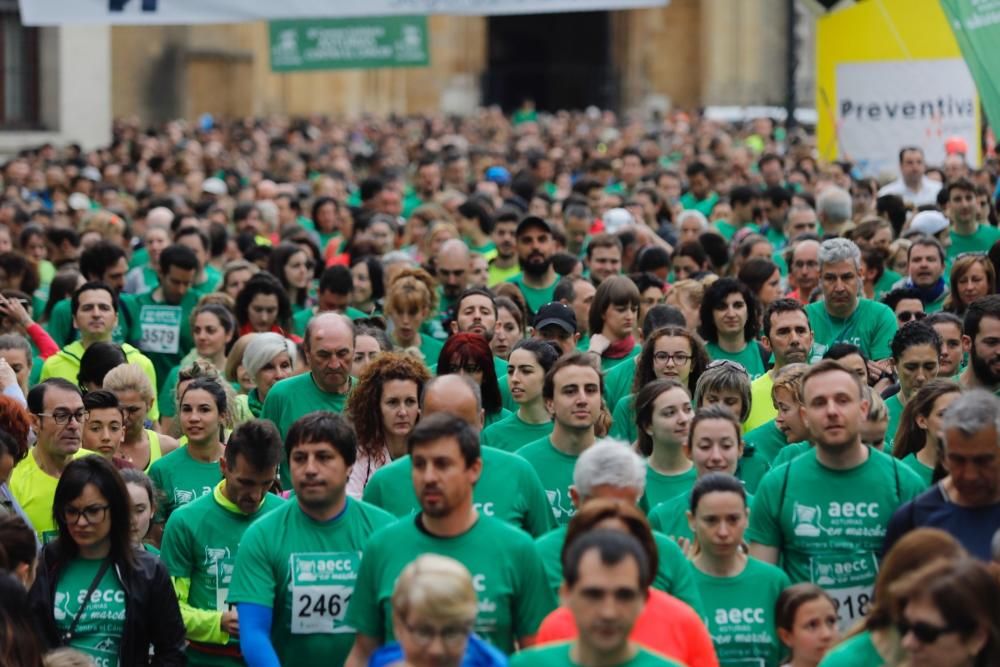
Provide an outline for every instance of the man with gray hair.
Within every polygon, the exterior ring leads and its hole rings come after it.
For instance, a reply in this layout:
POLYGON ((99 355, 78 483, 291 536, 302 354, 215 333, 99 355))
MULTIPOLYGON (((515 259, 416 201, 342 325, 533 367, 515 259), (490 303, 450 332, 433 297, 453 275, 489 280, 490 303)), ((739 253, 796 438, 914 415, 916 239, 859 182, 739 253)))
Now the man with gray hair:
MULTIPOLYGON (((579 455, 573 470, 573 485, 570 490, 571 499, 577 510, 593 499, 611 499, 630 505, 638 505, 644 494, 646 481, 646 461, 625 442, 605 437, 579 455)), ((654 532, 653 536, 658 548, 659 561, 653 586, 679 598, 700 612, 702 602, 684 555, 679 546, 666 535, 654 532)), ((537 540, 536 545, 541 556, 550 586, 557 592, 562 582, 562 557, 563 547, 569 526, 560 526, 537 540)))
POLYGON ((1000 398, 987 391, 976 389, 965 393, 949 405, 945 411, 941 428, 943 448, 941 464, 948 474, 931 488, 897 510, 889 523, 884 544, 884 554, 906 533, 916 528, 929 527, 941 529, 955 537, 969 553, 988 562, 992 555, 991 543, 1000 524, 1000 398))
POLYGON ((823 300, 808 305, 805 309, 813 331, 815 344, 821 353, 833 345, 842 342, 856 345, 868 359, 883 363, 870 365, 870 373, 878 375, 888 368, 888 360, 891 355, 890 343, 899 326, 889 306, 859 297, 862 281, 860 269, 861 252, 853 242, 846 239, 836 238, 824 241, 819 248, 819 271, 823 300))
POLYGON ((828 186, 818 195, 816 203, 817 213, 824 235, 842 236, 845 225, 851 221, 852 213, 852 199, 848 191, 836 186, 828 186))

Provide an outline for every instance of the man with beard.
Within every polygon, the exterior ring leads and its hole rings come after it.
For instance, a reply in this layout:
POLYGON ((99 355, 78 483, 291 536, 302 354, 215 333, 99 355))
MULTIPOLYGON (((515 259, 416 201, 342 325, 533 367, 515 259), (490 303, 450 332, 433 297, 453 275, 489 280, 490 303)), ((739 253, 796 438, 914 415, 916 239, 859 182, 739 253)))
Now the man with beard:
POLYGON ((983 390, 974 390, 964 394, 951 403, 944 413, 942 422, 943 448, 941 463, 948 473, 946 477, 912 501, 899 508, 890 521, 883 551, 888 552, 898 539, 911 530, 921 527, 931 527, 943 530, 955 537, 970 554, 985 561, 991 560, 991 543, 1000 522, 1000 399, 983 390))
POLYGON ((912 288, 918 291, 924 312, 930 314, 940 311, 949 293, 948 284, 944 277, 945 267, 945 250, 938 241, 929 237, 919 237, 914 239, 908 253, 908 276, 893 286, 912 288))
POLYGON ((546 582, 544 568, 532 540, 526 533, 500 520, 479 513, 473 501, 473 489, 483 471, 478 432, 462 419, 442 412, 420 420, 408 438, 414 488, 422 511, 381 531, 367 544, 345 622, 358 633, 346 666, 363 667, 379 645, 393 640, 392 593, 396 579, 417 554, 434 553, 456 559, 470 571, 476 584, 479 601, 475 632, 505 653, 531 645, 541 621, 555 606, 555 599, 546 582))
POLYGON ((889 518, 898 507, 921 492, 924 484, 913 471, 896 459, 863 444, 860 430, 869 408, 859 377, 833 360, 824 360, 811 367, 803 377, 801 412, 815 447, 784 465, 771 470, 761 481, 753 500, 747 539, 750 544, 750 555, 765 562, 781 565, 794 583, 809 581, 824 588, 837 602, 841 627, 848 627, 867 614, 878 569, 878 559, 889 518))
POLYGON ((559 277, 552 265, 552 257, 555 252, 555 243, 550 225, 544 219, 533 216, 527 216, 518 224, 516 234, 517 251, 522 273, 509 280, 519 288, 524 296, 532 315, 547 303, 554 301, 554 290, 559 277))
POLYGON ((271 667, 294 664, 309 667, 345 662, 354 640, 353 624, 345 623, 345 611, 356 586, 359 564, 373 533, 396 520, 383 510, 346 496, 347 481, 356 456, 357 443, 354 431, 341 416, 315 411, 296 421, 290 428, 285 443, 295 498, 251 523, 240 541, 227 602, 236 605, 241 651, 249 667, 271 667))
POLYGON ((966 313, 963 326, 962 344, 965 352, 969 354, 970 362, 959 378, 959 383, 964 389, 981 388, 996 393, 1000 390, 1000 295, 990 295, 973 301, 966 313))
MULTIPOLYGON (((285 438, 292 424, 302 416, 314 411, 341 413, 354 383, 350 374, 354 355, 354 340, 355 332, 353 322, 344 315, 329 312, 316 315, 310 322, 306 330, 302 346, 310 371, 281 380, 272 386, 263 404, 260 417, 273 422, 285 438)), ((287 463, 283 461, 281 468, 281 480, 286 486, 289 480, 287 463)))
POLYGON ((434 257, 435 276, 439 284, 439 309, 443 321, 448 321, 453 313, 457 298, 467 286, 471 267, 471 258, 468 246, 462 241, 458 239, 449 239, 442 244, 434 257))
POLYGON ((503 208, 496 212, 491 238, 496 248, 496 255, 489 262, 489 274, 488 284, 491 288, 516 276, 520 271, 517 254, 516 233, 519 217, 518 211, 508 208, 503 208))
POLYGON ((902 412, 909 399, 927 382, 937 377, 942 349, 942 341, 936 330, 929 324, 919 321, 913 321, 908 323, 898 330, 892 341, 892 363, 899 380, 899 392, 885 399, 888 416, 888 420, 884 443, 884 451, 891 452, 902 412))
POLYGON ((809 361, 813 340, 811 327, 803 306, 793 299, 779 299, 771 303, 764 315, 763 322, 764 336, 760 342, 773 354, 774 364, 771 369, 753 381, 751 385, 751 410, 744 424, 744 431, 748 432, 775 418, 778 412, 771 399, 774 376, 785 366, 792 363, 805 363, 809 361))
MULTIPOLYGON (((494 335, 498 314, 497 306, 494 297, 491 292, 483 288, 469 288, 462 292, 455 303, 455 318, 451 323, 451 330, 452 334, 463 333, 473 333, 483 336, 489 343, 494 335)), ((493 360, 504 407, 516 406, 510 394, 507 376, 507 362, 503 359, 494 355, 493 360)))

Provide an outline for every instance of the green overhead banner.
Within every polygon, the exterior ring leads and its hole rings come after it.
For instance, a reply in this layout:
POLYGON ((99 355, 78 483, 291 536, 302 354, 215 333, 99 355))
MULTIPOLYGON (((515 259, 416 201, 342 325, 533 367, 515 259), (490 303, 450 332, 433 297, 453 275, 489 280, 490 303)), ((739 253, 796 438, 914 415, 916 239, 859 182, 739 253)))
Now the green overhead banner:
POLYGON ((385 16, 387 17, 272 21, 269 25, 271 70, 275 72, 288 72, 312 70, 388 68, 395 67, 425 67, 430 63, 427 20, 427 16, 385 16))
POLYGON ((941 0, 941 4, 972 76, 976 84, 981 101, 993 129, 1000 128, 1000 61, 1000 0, 941 0))

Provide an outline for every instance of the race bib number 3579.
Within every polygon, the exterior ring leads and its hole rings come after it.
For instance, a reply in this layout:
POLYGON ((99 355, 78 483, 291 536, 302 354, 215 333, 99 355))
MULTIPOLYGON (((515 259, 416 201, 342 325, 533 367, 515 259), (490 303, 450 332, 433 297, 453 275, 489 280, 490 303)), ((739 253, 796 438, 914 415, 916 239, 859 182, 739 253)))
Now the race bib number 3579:
POLYGON ((140 314, 139 323, 141 331, 141 338, 139 344, 140 349, 146 352, 173 354, 178 354, 182 315, 182 308, 174 306, 147 306, 142 307, 140 314))
POLYGON ((291 601, 291 633, 296 634, 333 634, 354 632, 353 628, 344 624, 344 618, 354 588, 360 557, 356 552, 294 554, 290 555, 291 581, 290 589, 291 601))

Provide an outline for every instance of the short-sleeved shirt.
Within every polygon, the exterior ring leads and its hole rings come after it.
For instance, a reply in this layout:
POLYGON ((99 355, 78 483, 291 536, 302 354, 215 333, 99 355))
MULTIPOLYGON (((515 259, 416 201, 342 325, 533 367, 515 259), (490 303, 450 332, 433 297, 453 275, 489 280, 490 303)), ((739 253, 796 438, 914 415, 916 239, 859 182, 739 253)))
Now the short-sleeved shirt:
POLYGON ((900 402, 900 394, 898 393, 884 400, 888 416, 884 442, 884 452, 888 454, 892 453, 895 439, 904 405, 900 402))
POLYGON ((653 469, 647 462, 645 495, 648 507, 652 510, 662 503, 678 496, 689 492, 697 480, 697 470, 693 465, 686 472, 675 475, 664 475, 653 469))
MULTIPOLYGON (((522 651, 511 657, 510 667, 577 667, 579 663, 573 661, 570 655, 573 643, 561 643, 549 644, 522 651)), ((681 663, 649 651, 640 647, 634 657, 615 667, 683 667, 681 663)))
POLYGON ((741 364, 749 374, 752 381, 765 374, 767 370, 761 355, 760 348, 755 341, 749 341, 739 352, 733 353, 723 350, 718 344, 710 342, 706 343, 706 350, 712 360, 727 359, 741 364))
MULTIPOLYGON (((675 541, 681 538, 693 541, 694 535, 687 518, 687 513, 690 507, 690 490, 685 492, 660 504, 650 512, 648 519, 653 530, 663 534, 675 541)), ((753 500, 753 494, 747 493, 746 501, 748 508, 753 500)))
MULTIPOLYGON (((490 447, 481 447, 483 466, 480 478, 474 487, 473 498, 476 509, 485 516, 497 518, 517 527, 534 537, 541 536, 556 526, 544 489, 538 475, 528 462, 518 456, 490 447)), ((404 517, 419 512, 421 508, 413 487, 411 458, 407 455, 376 471, 365 488, 363 499, 367 502, 381 508, 398 517, 404 517)))
POLYGON ((400 521, 374 535, 366 547, 345 621, 360 633, 383 642, 393 640, 391 595, 396 581, 403 569, 419 554, 433 553, 450 557, 462 563, 471 572, 480 605, 475 627, 476 633, 506 653, 513 652, 518 637, 533 636, 546 615, 555 608, 555 597, 547 585, 543 566, 532 539, 521 531, 493 518, 480 515, 474 525, 461 535, 445 538, 432 535, 423 528, 420 515, 400 521))
POLYGON ((500 421, 491 424, 482 431, 480 439, 482 445, 492 447, 513 453, 525 445, 550 435, 554 426, 554 421, 549 421, 537 424, 530 424, 524 421, 518 414, 514 413, 500 421))
POLYGON ((748 558, 745 569, 736 576, 719 577, 706 574, 694 566, 690 566, 704 606, 704 615, 722 667, 734 667, 751 664, 779 665, 783 650, 777 634, 775 614, 775 604, 782 590, 791 585, 788 577, 781 569, 753 558, 748 558))
POLYGON ((900 461, 910 467, 925 483, 926 487, 930 487, 933 482, 933 475, 934 469, 926 465, 917 458, 916 451, 909 454, 900 461))
POLYGON ((819 663, 819 667, 882 667, 887 664, 885 660, 879 653, 873 643, 870 633, 866 630, 847 639, 830 650, 819 663))
POLYGON ((975 232, 970 235, 960 235, 953 227, 949 233, 951 244, 947 251, 947 256, 951 261, 963 253, 978 252, 988 252, 993 245, 1000 239, 1000 229, 986 224, 978 224, 975 232))
POLYGON ((779 549, 784 569, 793 582, 809 581, 825 589, 838 602, 841 626, 848 626, 866 615, 871 603, 874 582, 878 572, 878 559, 890 517, 897 508, 920 493, 923 483, 906 465, 879 451, 867 447, 868 456, 864 462, 850 470, 833 470, 818 462, 815 449, 772 471, 763 479, 754 498, 746 540, 779 549))
POLYGON ((778 427, 773 419, 747 433, 744 438, 745 447, 752 447, 755 451, 755 455, 760 457, 771 465, 775 466, 775 459, 783 448, 788 444, 785 435, 778 427))
POLYGON ((158 393, 171 369, 178 365, 185 356, 194 346, 193 336, 189 325, 190 315, 197 304, 200 294, 190 289, 179 304, 173 305, 154 299, 154 290, 144 294, 135 296, 128 306, 122 305, 129 309, 131 325, 127 335, 128 342, 134 345, 151 360, 156 371, 157 385, 154 390, 158 393))
POLYGON ((632 393, 636 368, 636 357, 631 357, 617 365, 606 373, 604 381, 605 387, 605 399, 610 408, 615 408, 621 400, 632 393))
POLYGON ((837 318, 829 314, 823 302, 815 302, 806 306, 805 310, 814 334, 815 345, 824 347, 823 351, 837 343, 843 342, 858 346, 864 355, 871 360, 881 360, 891 357, 890 344, 899 326, 892 310, 887 305, 860 298, 854 312, 848 318, 837 318))
POLYGON ((344 664, 354 642, 355 628, 345 620, 347 607, 356 589, 360 562, 373 533, 395 521, 391 515, 368 504, 348 498, 341 514, 326 522, 317 521, 304 513, 297 502, 288 502, 252 524, 243 535, 229 592, 229 602, 233 604, 248 603, 273 609, 271 641, 281 664, 312 667, 344 664))
POLYGON ((175 510, 196 500, 205 495, 209 495, 223 477, 218 462, 207 462, 197 460, 190 455, 189 445, 184 445, 154 462, 150 467, 149 475, 156 488, 161 492, 161 501, 157 507, 157 521, 166 522, 175 510))
MULTIPOLYGON (((658 552, 658 567, 652 584, 653 588, 663 591, 681 600, 700 613, 703 612, 702 599, 693 579, 687 559, 678 545, 663 534, 654 531, 653 536, 658 552)), ((563 579, 563 566, 561 557, 568 527, 561 526, 536 540, 536 546, 543 563, 548 581, 553 593, 557 594, 563 579)))
MULTIPOLYGON (((14 468, 8 485, 11 493, 29 519, 40 540, 45 543, 56 538, 58 531, 53 514, 54 495, 59 479, 48 474, 40 468, 35 457, 36 452, 33 448, 14 468)), ((73 460, 93 453, 81 448, 72 456, 73 460)))
MULTIPOLYGON (((88 603, 84 606, 68 646, 87 655, 98 665, 118 665, 126 614, 126 595, 113 566, 108 566, 104 572, 88 603)), ((100 570, 102 560, 77 557, 70 561, 60 575, 55 587, 53 614, 56 626, 60 634, 68 632, 81 607, 82 602, 100 570)))
POLYGON ((517 286, 524 296, 529 309, 531 313, 536 313, 544 305, 553 301, 554 290, 559 278, 558 275, 549 286, 541 288, 536 288, 528 286, 524 282, 523 273, 519 273, 507 281, 517 286))
POLYGON ((516 452, 534 468, 541 480, 556 522, 561 525, 567 525, 576 511, 571 499, 570 488, 573 483, 573 472, 578 456, 567 454, 555 448, 550 436, 524 446, 516 452))

